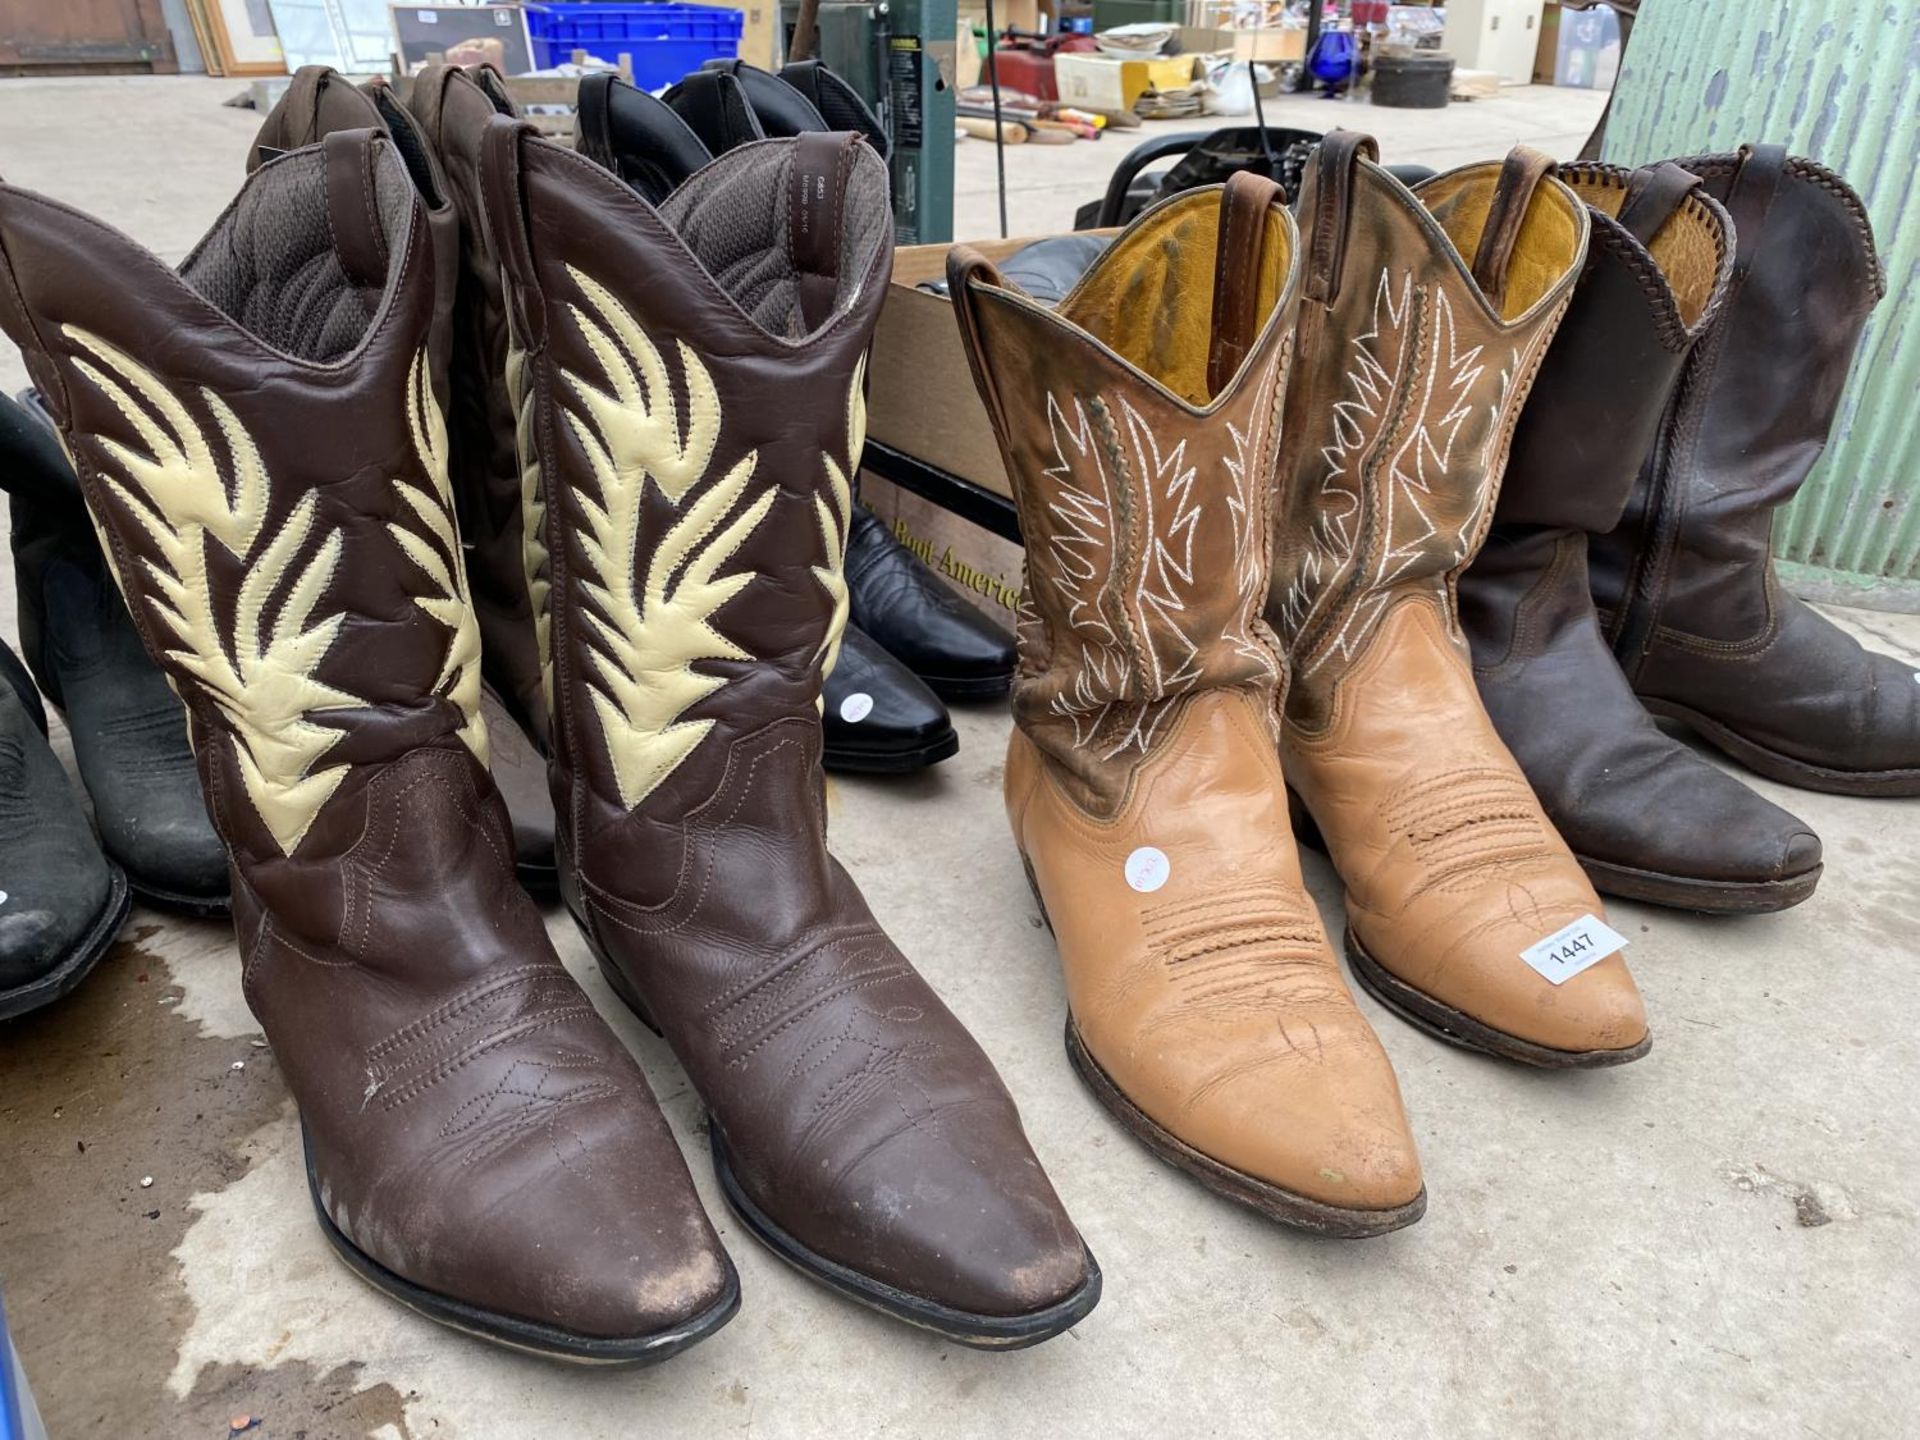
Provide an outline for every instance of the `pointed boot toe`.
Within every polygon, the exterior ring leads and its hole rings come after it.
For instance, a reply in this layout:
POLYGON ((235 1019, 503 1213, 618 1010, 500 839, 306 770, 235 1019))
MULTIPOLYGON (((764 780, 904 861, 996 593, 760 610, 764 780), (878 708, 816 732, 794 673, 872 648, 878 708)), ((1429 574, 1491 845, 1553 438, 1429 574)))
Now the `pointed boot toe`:
POLYGON ((904 773, 930 766, 957 753, 960 744, 947 709, 928 685, 857 626, 847 626, 836 665, 824 681, 822 719, 825 765, 828 770, 861 773, 904 773))
POLYGON ((419 1177, 403 1165, 353 1209, 329 1179, 332 1167, 308 1144, 309 1180, 323 1230, 341 1257, 360 1277, 433 1320, 497 1341, 575 1363, 645 1365, 661 1362, 726 1324, 739 1309, 740 1282, 688 1183, 662 1195, 657 1162, 674 1147, 663 1123, 635 1112, 624 1094, 599 1082, 573 1090, 532 1079, 532 1070, 510 1061, 499 1067, 503 1092, 542 1091, 544 1098, 456 1111, 447 1137, 463 1160, 486 1162, 469 1168, 469 1183, 429 1207, 404 1203, 419 1177), (570 1099, 586 1088, 609 1093, 570 1099))

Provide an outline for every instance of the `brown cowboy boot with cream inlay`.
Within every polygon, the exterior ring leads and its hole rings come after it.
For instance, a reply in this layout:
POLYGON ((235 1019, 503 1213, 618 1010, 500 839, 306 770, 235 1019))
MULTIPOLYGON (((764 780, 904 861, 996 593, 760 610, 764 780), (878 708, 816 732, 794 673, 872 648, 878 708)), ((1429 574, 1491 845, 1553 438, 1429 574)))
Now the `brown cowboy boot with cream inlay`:
POLYGON ((325 1237, 362 1279, 437 1321, 511 1347, 587 1364, 662 1360, 724 1324, 738 1307, 738 1284, 640 1070, 556 958, 539 915, 515 883, 507 815, 487 773, 478 650, 449 489, 441 299, 453 268, 399 151, 371 129, 347 130, 264 161, 178 274, 120 235, 46 198, 0 186, 0 315, 59 425, 143 642, 183 697, 209 810, 229 853, 245 991, 300 1110, 309 1184, 325 1237))
POLYGON ((1484 539, 1515 419, 1583 264, 1590 231, 1586 209, 1533 151, 1439 175, 1410 191, 1376 164, 1370 138, 1335 131, 1310 163, 1300 210, 1306 252, 1296 356, 1278 464, 1282 498, 1267 613, 1293 664, 1281 747, 1288 779, 1318 829, 1347 888, 1348 953, 1357 977, 1388 1006, 1431 1033, 1468 1047, 1549 1068, 1606 1065, 1637 1059, 1650 1045, 1641 1000, 1589 881, 1549 821, 1480 703, 1456 613, 1455 581, 1484 539))
POLYGON ((826 845, 819 698, 849 611, 843 557, 865 424, 861 369, 890 271, 892 234, 885 166, 857 137, 819 135, 747 145, 716 160, 655 208, 609 171, 502 118, 485 135, 489 227, 508 268, 511 324, 524 359, 553 579, 554 781, 563 893, 614 987, 662 1031, 709 1109, 712 1157, 726 1197, 745 1225, 786 1261, 861 1302, 969 1345, 1009 1349, 1058 1335, 1096 1303, 1100 1275, 1029 1146, 1013 1103, 984 1054, 883 932, 826 845))
POLYGON ((963 246, 949 260, 950 286, 979 387, 1006 457, 1026 541, 1026 617, 1004 791, 1014 835, 1058 944, 1069 998, 1068 1055, 1097 1097, 1154 1152, 1221 1193, 1302 1229, 1346 1237, 1380 1234, 1414 1222, 1425 1209, 1421 1173, 1391 1066, 1348 989, 1302 880, 1276 748, 1282 662, 1260 612, 1267 586, 1273 462, 1292 335, 1298 257, 1294 225, 1271 181, 1244 175, 1153 208, 1117 239, 1055 310, 1032 301, 963 246))

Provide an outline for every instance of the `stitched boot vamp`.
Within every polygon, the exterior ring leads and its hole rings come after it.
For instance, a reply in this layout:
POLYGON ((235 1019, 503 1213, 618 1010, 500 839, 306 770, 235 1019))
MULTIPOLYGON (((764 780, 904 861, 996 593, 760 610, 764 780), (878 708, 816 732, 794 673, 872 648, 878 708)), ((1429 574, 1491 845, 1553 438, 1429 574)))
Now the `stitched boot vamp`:
POLYGON ((1343 1209, 1386 1210, 1412 1203, 1422 1191, 1419 1163, 1392 1067, 1344 981, 1304 882, 1287 821, 1284 786, 1268 729, 1248 696, 1215 690, 1190 700, 1152 757, 1136 770, 1125 806, 1111 818, 1090 816, 1050 775, 1040 752, 1016 733, 1008 760, 1007 796, 1016 834, 1042 892, 1061 955, 1074 1024, 1089 1053, 1126 1097, 1159 1126, 1216 1162, 1286 1190, 1343 1209), (1164 855, 1164 880, 1143 891, 1136 856, 1164 855))
POLYGON ((1600 902, 1481 709, 1463 658, 1443 635, 1431 606, 1415 600, 1396 607, 1338 691, 1335 726, 1322 734, 1286 732, 1287 773, 1315 816, 1348 889, 1348 913, 1355 937, 1378 965, 1454 1009, 1533 1044, 1569 1051, 1630 1049, 1646 1037, 1644 1007, 1624 963, 1617 953, 1557 986, 1528 967, 1520 953, 1576 920, 1601 914, 1600 902))
POLYGON ((817 839, 825 827, 814 770, 818 730, 798 718, 771 726, 733 745, 720 787, 682 821, 624 816, 583 844, 587 857, 633 852, 644 829, 653 883, 631 879, 597 858, 583 865, 583 888, 598 931, 635 962, 625 969, 651 1020, 663 1030, 707 1105, 734 1175, 757 1205, 812 1250, 916 1295, 984 1314, 1016 1314, 1055 1303, 1085 1279, 1085 1252, 1032 1153, 1010 1098, 979 1047, 875 922, 854 885, 817 839))

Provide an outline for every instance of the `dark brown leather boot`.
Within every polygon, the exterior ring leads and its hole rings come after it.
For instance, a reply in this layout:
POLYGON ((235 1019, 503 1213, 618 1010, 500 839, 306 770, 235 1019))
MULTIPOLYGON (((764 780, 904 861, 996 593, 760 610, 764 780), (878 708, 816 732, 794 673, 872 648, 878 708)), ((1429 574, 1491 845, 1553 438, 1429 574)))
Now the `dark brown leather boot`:
POLYGON ((865 421, 861 369, 891 264, 886 168, 855 138, 823 135, 755 144, 724 155, 655 209, 595 163, 501 119, 489 127, 485 159, 490 229, 509 269, 513 329, 525 354, 554 577, 555 782, 564 893, 614 987, 664 1033, 710 1110, 713 1159, 727 1198, 748 1228, 789 1262, 863 1302, 967 1344, 1010 1348, 1050 1337, 1084 1316, 1097 1299, 1100 1275, 1027 1144, 1015 1106, 983 1053, 878 926, 826 845, 818 697, 848 612, 842 557, 865 421))
POLYGON ((1783 588, 1772 568, 1773 512, 1797 492, 1824 446, 1863 325, 1886 285, 1860 198, 1833 172, 1772 145, 1680 160, 1732 215, 1737 252, 1725 302, 1694 352, 1620 528, 1592 548, 1593 586, 1623 668, 1649 710, 1679 720, 1762 776, 1811 789, 1856 795, 1920 795, 1920 687, 1912 666, 1869 651, 1783 588))
POLYGON ((1821 875, 1820 842, 1805 825, 1661 730, 1636 699, 1601 633, 1587 583, 1587 539, 1617 526, 1692 344, 1716 313, 1733 259, 1731 230, 1722 207, 1700 192, 1697 176, 1670 164, 1632 172, 1609 164, 1563 166, 1559 176, 1589 207, 1592 230, 1586 268, 1520 417, 1488 540, 1459 583, 1460 611, 1487 711, 1563 838, 1601 891, 1656 903, 1721 912, 1775 911, 1807 898, 1821 875))
POLYGON ((249 156, 248 171, 285 150, 319 142, 336 129, 371 128, 392 138, 422 193, 437 251, 459 255, 458 275, 438 296, 438 309, 453 325, 449 369, 449 468, 475 612, 482 638, 483 714, 490 732, 492 773, 512 817, 519 879, 529 892, 545 900, 557 896, 552 810, 545 779, 546 708, 529 587, 538 582, 521 547, 521 478, 515 454, 516 415, 505 393, 506 337, 498 300, 498 271, 488 252, 477 202, 477 165, 466 147, 438 143, 448 129, 476 137, 486 119, 512 105, 495 71, 482 68, 471 73, 435 65, 413 82, 414 115, 382 79, 357 88, 326 66, 302 67, 264 121, 249 156))
POLYGON ((110 229, 40 196, 0 186, 0 318, 56 417, 145 645, 184 698, 209 809, 230 854, 245 990, 300 1107, 311 1190, 326 1238, 361 1277, 433 1319, 519 1349, 595 1364, 660 1360, 724 1324, 738 1305, 737 1283, 640 1071, 556 959, 537 911, 514 883, 507 816, 487 774, 476 634, 451 507, 437 297, 454 272, 394 145, 370 130, 346 130, 263 163, 178 274, 110 229))

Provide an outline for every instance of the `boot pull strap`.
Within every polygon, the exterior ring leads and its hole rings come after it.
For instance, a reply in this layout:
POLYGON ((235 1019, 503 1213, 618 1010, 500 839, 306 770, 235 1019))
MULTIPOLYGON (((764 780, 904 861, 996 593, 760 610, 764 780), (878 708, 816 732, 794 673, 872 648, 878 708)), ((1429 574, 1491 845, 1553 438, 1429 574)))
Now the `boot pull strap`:
POLYGON ((1211 343, 1208 357, 1207 382, 1209 396, 1218 395, 1234 377, 1252 346, 1259 317, 1257 312, 1268 209, 1280 198, 1280 189, 1272 180, 1241 170, 1230 177, 1222 190, 1214 278, 1211 343))
POLYGON ((1655 165, 1637 168, 1629 178, 1625 198, 1616 220, 1643 245, 1649 245, 1691 192, 1701 184, 1700 178, 1668 160, 1655 165))
POLYGON ((1534 195, 1541 181, 1556 171, 1556 161, 1538 151, 1523 145, 1512 148, 1502 165, 1472 266, 1473 279, 1496 308, 1503 305, 1510 263, 1534 195))
POLYGON ((533 263, 523 191, 522 143, 537 133, 529 123, 502 115, 490 116, 482 133, 480 179, 488 236, 504 272, 503 296, 513 336, 529 354, 542 348, 545 340, 545 309, 533 263))
POLYGON ((1758 254, 1765 221, 1785 177, 1788 158, 1785 146, 1772 144, 1742 145, 1739 152, 1739 164, 1727 192, 1726 207, 1734 223, 1736 255, 1730 284, 1735 287, 1744 279, 1758 254))
MULTIPOLYGON (((984 406, 989 412, 998 435, 1011 435, 1007 417, 986 359, 986 353, 980 337, 978 289, 990 288, 1009 289, 997 267, 969 246, 961 244, 950 248, 947 258, 948 289, 971 372, 984 406)), ((1016 513, 1020 503, 1020 486, 1014 485, 1016 513)))
POLYGON ((384 291, 388 268, 388 245, 377 207, 374 167, 378 137, 370 128, 330 132, 323 139, 327 214, 335 253, 350 282, 361 289, 384 291))
POLYGON ((847 179, 862 138, 849 132, 810 132, 794 138, 787 197, 788 245, 799 276, 799 295, 802 318, 809 333, 819 328, 831 317, 838 297, 847 179))
POLYGON ((1316 148, 1311 196, 1312 212, 1301 227, 1308 233, 1308 250, 1304 297, 1331 306, 1339 291, 1353 203, 1353 176, 1361 159, 1377 161, 1380 152, 1375 138, 1355 131, 1337 130, 1328 133, 1316 148))
POLYGON ((315 142, 318 126, 322 90, 334 72, 322 65, 301 66, 293 76, 283 97, 264 120, 247 156, 246 170, 249 175, 262 165, 288 151, 315 142))
POLYGON ((579 82, 576 97, 576 150, 618 174, 612 135, 610 91, 617 78, 613 72, 600 72, 583 77, 579 82))
POLYGON ((521 112, 508 87, 504 75, 490 61, 464 71, 489 100, 499 114, 513 118, 521 118, 521 112))

